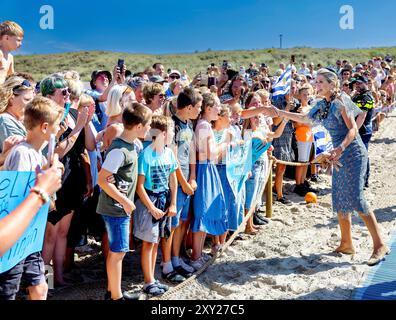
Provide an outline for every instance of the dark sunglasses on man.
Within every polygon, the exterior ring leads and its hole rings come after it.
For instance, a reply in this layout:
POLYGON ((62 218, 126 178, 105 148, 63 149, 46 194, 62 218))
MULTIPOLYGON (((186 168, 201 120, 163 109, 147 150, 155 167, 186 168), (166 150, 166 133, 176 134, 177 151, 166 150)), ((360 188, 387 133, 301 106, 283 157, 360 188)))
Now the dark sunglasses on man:
POLYGON ((169 78, 174 79, 180 79, 180 76, 176 75, 170 75, 169 78))

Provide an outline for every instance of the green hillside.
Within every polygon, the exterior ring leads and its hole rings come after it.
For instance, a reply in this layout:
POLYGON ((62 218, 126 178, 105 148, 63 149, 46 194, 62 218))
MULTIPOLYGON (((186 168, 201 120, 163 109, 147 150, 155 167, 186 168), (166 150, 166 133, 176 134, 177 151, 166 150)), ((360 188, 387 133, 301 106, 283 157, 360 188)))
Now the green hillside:
POLYGON ((354 63, 365 61, 374 56, 390 54, 396 57, 396 47, 388 47, 386 48, 354 49, 340 50, 342 49, 324 49, 304 48, 282 49, 269 49, 241 51, 210 51, 188 54, 151 55, 145 54, 136 54, 96 51, 41 55, 15 56, 16 70, 30 73, 38 80, 51 73, 59 71, 70 70, 74 70, 78 71, 84 81, 89 80, 91 72, 96 69, 106 69, 111 70, 113 66, 117 63, 118 58, 124 58, 128 69, 134 72, 141 71, 155 62, 162 62, 166 68, 187 69, 189 75, 192 76, 204 70, 211 63, 220 64, 226 58, 233 66, 236 70, 241 65, 247 66, 251 61, 258 63, 265 63, 270 66, 270 70, 277 69, 279 62, 287 63, 292 53, 296 56, 296 65, 304 61, 308 63, 312 62, 316 64, 320 63, 324 65, 334 65, 337 59, 346 59, 354 63))

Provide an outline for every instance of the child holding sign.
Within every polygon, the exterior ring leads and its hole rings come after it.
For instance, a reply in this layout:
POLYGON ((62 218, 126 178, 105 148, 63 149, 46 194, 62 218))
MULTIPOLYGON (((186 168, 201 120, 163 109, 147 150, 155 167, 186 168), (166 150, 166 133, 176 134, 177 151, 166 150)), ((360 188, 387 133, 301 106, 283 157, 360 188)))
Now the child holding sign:
MULTIPOLYGON (((38 97, 26 106, 24 118, 24 124, 27 130, 27 134, 26 141, 19 144, 12 149, 5 161, 3 169, 9 171, 35 171, 37 166, 41 168, 46 165, 46 161, 41 152, 50 138, 51 134, 56 135, 60 128, 60 121, 64 111, 55 104, 52 100, 42 97, 38 97)), ((48 288, 45 280, 44 271, 44 263, 40 252, 36 252, 31 254, 11 269, 1 274, 0 275, 0 300, 14 300, 19 288, 22 277, 26 279, 29 285, 28 289, 31 300, 45 300, 47 295, 48 288)), ((40 190, 32 188, 32 192, 37 192, 43 198, 43 202, 47 202, 40 190)))

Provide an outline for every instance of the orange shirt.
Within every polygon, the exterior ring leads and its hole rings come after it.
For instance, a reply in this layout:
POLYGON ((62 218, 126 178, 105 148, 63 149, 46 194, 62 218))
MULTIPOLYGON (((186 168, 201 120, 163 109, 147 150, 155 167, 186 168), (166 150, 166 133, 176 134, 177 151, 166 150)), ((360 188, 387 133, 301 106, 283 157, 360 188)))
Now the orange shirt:
MULTIPOLYGON (((296 140, 300 142, 312 142, 314 141, 312 132, 311 127, 311 126, 307 124, 303 124, 299 123, 299 126, 295 129, 296 140)), ((302 107, 302 113, 305 113, 310 110, 311 107, 307 106, 309 107, 302 107)))

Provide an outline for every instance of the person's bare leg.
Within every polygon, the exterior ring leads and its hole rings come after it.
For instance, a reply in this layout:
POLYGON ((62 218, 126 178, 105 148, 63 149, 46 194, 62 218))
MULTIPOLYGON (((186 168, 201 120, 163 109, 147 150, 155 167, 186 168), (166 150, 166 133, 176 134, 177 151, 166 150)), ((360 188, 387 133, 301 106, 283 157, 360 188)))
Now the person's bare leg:
POLYGON ((378 254, 382 255, 388 252, 389 248, 385 245, 380 234, 379 226, 377 222, 376 218, 373 212, 372 213, 371 211, 369 215, 363 215, 363 214, 359 212, 360 217, 362 218, 366 226, 367 227, 372 238, 373 244, 373 254, 378 255, 378 254))
POLYGON ((154 280, 155 278, 155 269, 157 257, 158 252, 158 248, 159 244, 154 243, 153 246, 152 252, 151 267, 151 275, 154 280))
POLYGON ((44 282, 38 285, 34 286, 30 286, 28 287, 29 295, 29 299, 32 300, 46 300, 47 298, 48 286, 46 282, 44 280, 44 282))
MULTIPOLYGON (((247 220, 246 224, 244 233, 245 232, 247 234, 255 234, 259 231, 253 226, 253 215, 247 220)), ((245 215, 246 217, 250 209, 245 209, 245 215)))
POLYGON ((353 246, 352 239, 351 224, 352 224, 351 220, 351 216, 350 214, 344 215, 340 213, 338 215, 338 220, 340 228, 341 236, 341 242, 339 246, 340 247, 337 247, 335 251, 338 252, 348 254, 353 254, 355 253, 355 249, 353 246))
POLYGON ((122 263, 125 253, 123 252, 115 252, 109 251, 107 258, 106 264, 108 284, 109 291, 111 292, 111 299, 116 300, 121 299, 123 296, 121 288, 122 268, 122 263))
POLYGON ((61 285, 66 284, 63 278, 63 266, 65 258, 67 241, 67 236, 73 214, 73 212, 63 217, 58 223, 59 225, 58 233, 57 234, 53 260, 54 260, 54 280, 56 284, 61 285))
POLYGON ((163 263, 167 263, 171 261, 172 241, 173 243, 174 230, 172 230, 170 235, 169 238, 161 238, 161 242, 162 258, 163 263))
POLYGON ((225 242, 228 232, 227 230, 226 232, 219 237, 219 241, 222 246, 225 242))
MULTIPOLYGON (((152 265, 153 263, 153 255, 154 245, 155 244, 144 241, 142 242, 141 253, 141 265, 145 283, 152 283, 154 282, 153 269, 152 265)), ((155 265, 155 260, 154 263, 155 265)))
POLYGON ((282 188, 283 184, 283 178, 286 168, 286 166, 285 165, 277 164, 276 168, 275 177, 275 189, 277 193, 277 198, 279 199, 283 197, 283 192, 282 188))
POLYGON ((56 243, 56 236, 59 228, 59 224, 53 225, 52 223, 48 222, 47 221, 44 242, 42 253, 42 257, 44 261, 45 266, 46 265, 50 264, 51 261, 53 257, 55 245, 56 243))
POLYGON ((197 232, 193 232, 192 235, 192 245, 193 249, 192 254, 192 260, 198 260, 202 255, 202 251, 203 247, 202 242, 203 244, 206 234, 206 233, 199 231, 197 232))

